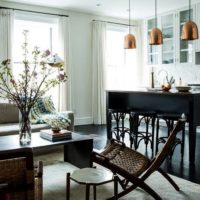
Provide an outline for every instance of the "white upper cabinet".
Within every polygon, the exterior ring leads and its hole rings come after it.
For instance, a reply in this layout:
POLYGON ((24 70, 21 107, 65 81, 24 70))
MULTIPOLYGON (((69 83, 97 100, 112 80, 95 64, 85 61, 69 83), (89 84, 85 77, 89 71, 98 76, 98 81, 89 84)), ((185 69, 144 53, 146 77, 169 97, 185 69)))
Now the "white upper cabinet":
MULTIPOLYGON (((199 38, 200 36, 200 4, 199 2, 196 6, 196 12, 195 13, 196 19, 195 23, 197 24, 199 31, 199 38)), ((200 51, 200 37, 196 42, 196 51, 200 51)))
POLYGON ((165 15, 164 15, 160 17, 161 29, 161 30, 163 34, 163 44, 161 47, 161 64, 171 64, 175 62, 175 26, 175 17, 174 13, 169 14, 165 15))
MULTIPOLYGON (((188 7, 184 9, 178 10, 158 16, 158 28, 160 28, 163 34, 163 44, 161 45, 154 45, 152 46, 147 43, 147 55, 148 59, 147 64, 152 65, 160 65, 179 64, 183 64, 194 63, 194 59, 195 55, 194 50, 195 50, 194 45, 196 41, 185 41, 181 40, 181 31, 183 26, 185 22, 189 20, 189 12, 188 7)), ((147 19, 146 21, 148 36, 149 38, 149 32, 150 34, 151 29, 155 27, 154 19, 147 19)), ((195 15, 195 11, 194 7, 191 7, 190 15, 191 19, 195 21, 194 18, 195 15)), ((199 13, 199 24, 200 22, 200 11, 199 13)), ((199 51, 200 49, 200 40, 199 42, 199 51)), ((200 4, 199 7, 200 9, 200 4)))
POLYGON ((158 46, 154 45, 149 45, 149 35, 152 29, 155 28, 155 20, 154 18, 152 19, 147 20, 147 24, 146 22, 147 26, 147 55, 148 53, 147 57, 148 61, 147 60, 148 64, 158 65, 157 64, 159 63, 158 58, 159 60, 158 54, 159 56, 158 46))
MULTIPOLYGON (((178 46, 177 50, 178 53, 177 58, 177 62, 181 64, 188 63, 194 63, 194 52, 195 48, 194 47, 195 41, 187 41, 181 40, 181 32, 182 28, 185 23, 185 22, 189 21, 189 11, 188 9, 186 10, 182 10, 178 11, 178 23, 177 28, 178 26, 178 32, 177 36, 178 46)), ((195 9, 192 7, 190 11, 190 19, 193 20, 195 15, 194 16, 195 9)))

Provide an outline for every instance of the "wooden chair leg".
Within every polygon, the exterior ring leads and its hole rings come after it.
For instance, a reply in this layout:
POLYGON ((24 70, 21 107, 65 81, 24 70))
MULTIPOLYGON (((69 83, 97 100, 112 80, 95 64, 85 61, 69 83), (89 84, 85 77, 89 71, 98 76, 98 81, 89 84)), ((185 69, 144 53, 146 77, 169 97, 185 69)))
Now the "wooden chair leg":
POLYGON ((180 189, 178 186, 173 180, 170 176, 161 169, 159 167, 158 172, 164 176, 171 184, 178 192, 180 189))
MULTIPOLYGON (((134 185, 132 185, 128 188, 119 193, 118 192, 117 198, 119 198, 127 194, 136 188, 139 187, 145 191, 149 194, 156 200, 162 200, 162 198, 150 187, 143 181, 139 179, 136 180, 138 180, 137 183, 135 181, 134 185)), ((112 197, 106 200, 115 200, 115 197, 114 196, 112 197)))
POLYGON ((114 175, 114 200, 117 200, 118 199, 117 194, 118 196, 118 179, 117 175, 114 175))

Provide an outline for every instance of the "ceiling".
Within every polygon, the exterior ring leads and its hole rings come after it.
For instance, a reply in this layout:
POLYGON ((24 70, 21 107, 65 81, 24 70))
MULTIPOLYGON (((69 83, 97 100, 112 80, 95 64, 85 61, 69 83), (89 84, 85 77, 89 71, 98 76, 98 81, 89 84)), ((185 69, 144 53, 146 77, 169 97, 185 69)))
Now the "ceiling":
MULTIPOLYGON (((4 2, 9 2, 24 3, 33 5, 37 5, 57 8, 67 10, 77 11, 100 15, 111 17, 124 18, 128 18, 128 0, 4 0, 4 2)), ((155 11, 154 10, 154 0, 131 0, 131 19, 141 19, 154 15, 155 11)), ((189 0, 157 0, 157 7, 158 13, 161 13, 176 9, 187 6, 188 8, 189 0)), ((197 2, 200 2, 200 0, 191 0, 192 5, 193 4, 197 2)))

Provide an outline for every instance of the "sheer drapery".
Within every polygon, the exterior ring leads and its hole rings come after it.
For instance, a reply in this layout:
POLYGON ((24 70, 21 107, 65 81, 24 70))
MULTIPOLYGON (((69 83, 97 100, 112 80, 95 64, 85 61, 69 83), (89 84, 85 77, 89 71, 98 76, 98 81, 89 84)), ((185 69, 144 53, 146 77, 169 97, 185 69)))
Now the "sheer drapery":
MULTIPOLYGON (((11 65, 10 65, 12 68, 12 56, 13 32, 14 18, 14 14, 13 10, 9 9, 0 9, 0 43, 1 47, 0 52, 0 64, 3 60, 10 59, 11 59, 11 65)), ((0 102, 6 102, 8 101, 4 99, 0 99, 0 102)))
POLYGON ((14 19, 14 14, 13 10, 7 9, 0 9, 0 25, 1 29, 0 34, 0 42, 1 46, 0 55, 0 62, 2 62, 2 60, 8 59, 12 59, 12 39, 14 19))
POLYGON ((131 28, 131 33, 135 36, 136 40, 136 49, 124 49, 124 36, 127 34, 128 28, 124 26, 114 25, 113 24, 108 26, 107 31, 107 49, 106 58, 105 81, 105 86, 107 90, 131 90, 139 86, 141 81, 142 65, 141 52, 142 54, 141 43, 141 35, 139 26, 131 28))
POLYGON ((93 119, 94 124, 105 124, 106 122, 106 109, 105 86, 104 75, 105 63, 106 43, 106 23, 102 22, 94 21, 92 23, 92 32, 93 36, 92 45, 93 59, 92 59, 93 79, 93 88, 92 93, 93 93, 92 97, 93 119))
POLYGON ((71 109, 71 78, 70 73, 71 75, 70 64, 70 50, 69 52, 70 46, 70 41, 69 22, 69 18, 67 17, 59 17, 59 52, 60 50, 59 54, 64 61, 64 69, 68 77, 67 82, 63 83, 62 82, 59 86, 58 105, 58 110, 60 111, 64 111, 70 109, 71 109))

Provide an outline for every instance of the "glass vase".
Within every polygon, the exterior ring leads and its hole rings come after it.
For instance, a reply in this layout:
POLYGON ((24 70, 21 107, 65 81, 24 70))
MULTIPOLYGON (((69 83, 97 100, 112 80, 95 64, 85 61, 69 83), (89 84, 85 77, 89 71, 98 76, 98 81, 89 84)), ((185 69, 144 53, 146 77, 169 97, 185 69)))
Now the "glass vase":
POLYGON ((31 112, 25 112, 19 111, 19 138, 20 144, 25 145, 30 143, 31 141, 31 120, 30 115, 29 113, 31 112))

